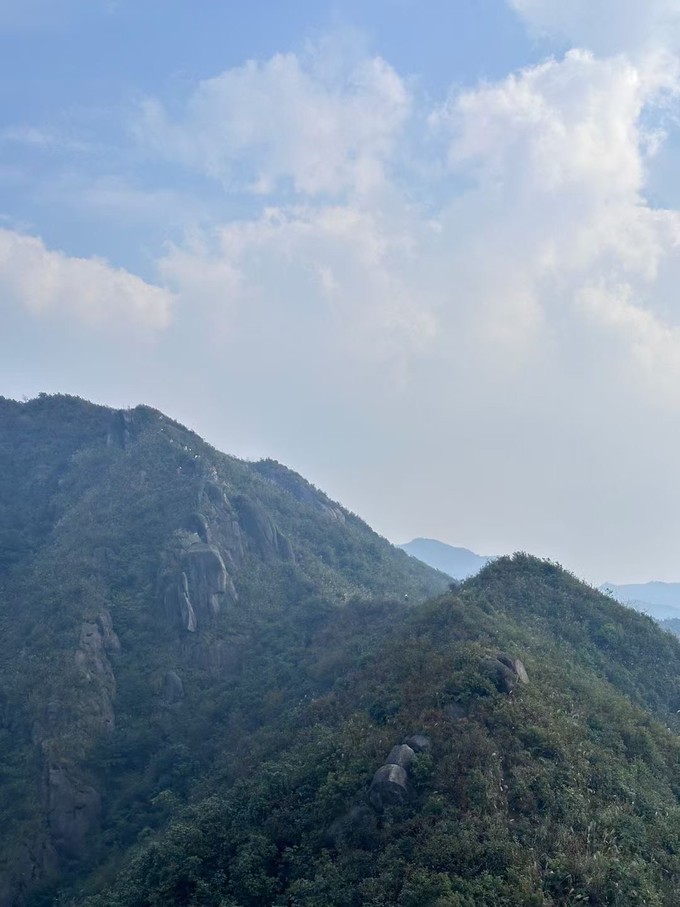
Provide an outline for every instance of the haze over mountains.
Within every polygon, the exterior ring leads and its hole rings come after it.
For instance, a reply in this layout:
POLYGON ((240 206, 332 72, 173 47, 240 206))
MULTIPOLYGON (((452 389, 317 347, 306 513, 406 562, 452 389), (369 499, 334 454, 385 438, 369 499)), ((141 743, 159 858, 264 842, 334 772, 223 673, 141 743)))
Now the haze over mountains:
MULTIPOLYGON (((658 620, 680 619, 680 583, 651 581, 646 583, 628 584, 603 583, 599 588, 603 593, 612 595, 619 602, 651 616, 658 620)), ((488 556, 481 556, 466 548, 452 546, 434 539, 418 538, 399 547, 415 558, 459 581, 467 579, 475 575, 495 558, 488 556)))
POLYGON ((660 620, 674 618, 680 618, 680 583, 651 581, 646 583, 617 585, 612 583, 605 583, 600 587, 603 592, 610 593, 619 601, 646 613, 660 620))
POLYGON ((407 556, 298 475, 270 459, 250 464, 219 453, 180 425, 147 406, 119 412, 61 395, 21 403, 0 399, 0 900, 3 907, 150 907, 162 904, 210 907, 478 907, 583 903, 676 905, 680 898, 680 643, 650 620, 584 585, 558 566, 523 555, 497 559, 454 590, 446 576, 407 556))
POLYGON ((458 580, 464 580, 474 575, 490 562, 493 558, 478 555, 466 548, 452 546, 434 539, 416 538, 409 542, 399 546, 410 555, 458 580))

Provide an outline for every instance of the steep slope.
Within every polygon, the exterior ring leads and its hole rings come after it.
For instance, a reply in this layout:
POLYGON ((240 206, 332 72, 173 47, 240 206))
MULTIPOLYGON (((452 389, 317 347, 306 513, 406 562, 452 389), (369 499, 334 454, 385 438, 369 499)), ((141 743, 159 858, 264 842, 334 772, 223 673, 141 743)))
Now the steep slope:
MULTIPOLYGON (((181 804, 215 757, 237 747, 239 738, 329 682, 323 671, 307 672, 303 659, 311 638, 341 611, 351 614, 362 602, 378 608, 375 624, 389 625, 393 611, 446 587, 446 578, 413 561, 372 532, 363 522, 273 460, 248 464, 219 453, 177 423, 146 407, 119 412, 67 397, 43 397, 23 404, 0 398, 0 835, 0 904, 53 903, 53 885, 124 852, 144 829, 160 824, 181 804), (161 779, 175 778, 166 797, 154 800, 161 779)), ((355 645, 365 646, 369 629, 355 645)))
POLYGON ((357 907, 526 907, 530 905, 674 905, 680 902, 680 752, 677 710, 680 706, 680 643, 647 619, 583 585, 555 565, 523 556, 500 559, 454 593, 412 610, 394 636, 346 667, 332 691, 281 716, 248 738, 237 765, 225 759, 185 813, 175 818, 166 833, 133 849, 127 867, 101 895, 88 899, 85 888, 68 902, 91 907, 146 907, 150 905, 357 907))
POLYGON ((464 580, 474 575, 490 562, 492 558, 478 555, 465 548, 451 546, 433 539, 417 538, 399 547, 411 556, 434 568, 443 572, 457 580, 464 580))

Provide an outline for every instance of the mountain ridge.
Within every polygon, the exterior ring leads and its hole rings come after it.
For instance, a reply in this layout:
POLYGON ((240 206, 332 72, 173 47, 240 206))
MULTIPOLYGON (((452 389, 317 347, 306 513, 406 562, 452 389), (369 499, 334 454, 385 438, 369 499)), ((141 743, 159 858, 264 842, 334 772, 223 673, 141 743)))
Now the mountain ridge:
MULTIPOLYGON (((3 730, 6 762, 18 780, 0 790, 0 809, 5 816, 0 903, 11 904, 39 882, 92 856, 91 837, 117 806, 103 798, 96 772, 86 766, 94 747, 116 738, 151 760, 174 745, 147 739, 149 725, 163 738, 168 719, 160 694, 169 675, 178 675, 186 703, 205 690, 237 685, 251 658, 269 663, 274 656, 258 654, 266 636, 273 653, 279 645, 268 628, 278 621, 281 637, 299 641, 336 609, 357 600, 420 598, 446 586, 446 578, 414 562, 297 475, 272 461, 252 465, 219 453, 172 420, 145 406, 118 412, 67 396, 46 396, 24 403, 0 399, 0 537, 2 541, 0 682, 5 708, 3 730)), ((284 684, 313 687, 313 681, 287 678, 284 684)), ((138 769, 119 768, 119 783, 138 769)), ((182 745, 191 747, 187 726, 182 745)), ((254 705, 249 721, 262 709, 254 705)))
POLYGON ((152 844, 140 846, 110 889, 84 902, 89 907, 121 907, 153 903, 154 892, 177 904, 256 905, 456 907, 597 904, 675 904, 680 890, 680 865, 674 855, 680 826, 677 718, 680 688, 676 674, 680 646, 645 616, 615 604, 553 564, 522 555, 500 559, 459 588, 407 612, 402 627, 330 694, 299 708, 259 742, 250 773, 222 794, 196 801, 152 844), (425 749, 410 756, 408 741, 418 738, 425 749), (506 668, 520 659, 526 680, 506 668), (658 685, 649 668, 656 663, 664 676, 658 685), (620 663, 610 652, 626 639, 620 663), (404 758, 407 769, 383 763, 404 758))
POLYGON ((275 460, 245 463, 220 453, 174 421, 147 407, 115 411, 56 395, 21 404, 0 399, 0 900, 3 907, 149 907, 167 903, 189 907, 555 907, 575 903, 672 906, 680 900, 680 642, 644 616, 585 585, 558 565, 522 554, 497 559, 460 584, 390 546, 358 518, 275 460))
POLYGON ((605 583, 599 587, 601 591, 612 594, 619 601, 651 615, 657 619, 680 618, 680 582, 651 581, 644 583, 622 584, 605 583))

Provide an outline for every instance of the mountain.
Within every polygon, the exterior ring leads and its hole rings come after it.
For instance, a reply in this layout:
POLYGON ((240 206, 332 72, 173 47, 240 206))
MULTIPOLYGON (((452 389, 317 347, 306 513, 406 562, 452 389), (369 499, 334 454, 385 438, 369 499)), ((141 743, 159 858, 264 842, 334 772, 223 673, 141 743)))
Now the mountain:
POLYGON ((670 618, 666 619, 661 619, 657 621, 663 629, 674 634, 675 635, 680 637, 680 619, 676 618, 670 618))
POLYGON ((448 575, 457 580, 463 580, 475 575, 494 558, 478 555, 465 548, 452 546, 433 539, 417 538, 399 547, 411 556, 448 575))
POLYGON ((678 729, 680 647, 677 640, 659 630, 651 619, 614 603, 555 566, 523 555, 499 559, 459 589, 406 613, 395 633, 339 676, 332 690, 279 716, 247 741, 239 766, 224 758, 188 808, 175 817, 161 835, 139 843, 110 886, 97 896, 73 901, 93 907, 123 907, 166 903, 214 907, 306 905, 322 907, 528 907, 544 905, 675 905, 680 902, 680 747, 678 729))
POLYGON ((657 619, 680 618, 680 583, 655 581, 641 584, 628 584, 620 585, 607 583, 600 587, 603 592, 608 593, 621 602, 649 614, 657 619))
POLYGON ((245 463, 217 452, 188 430, 146 406, 118 412, 71 397, 44 395, 25 404, 0 398, 0 888, 0 905, 20 904, 44 889, 44 903, 53 903, 53 885, 117 857, 187 800, 191 785, 215 758, 238 748, 239 740, 287 706, 326 688, 334 669, 332 645, 315 661, 314 640, 340 615, 345 623, 347 644, 361 651, 378 627, 391 624, 394 610, 446 588, 447 578, 408 557, 296 474, 273 461, 245 463), (359 611, 366 626, 352 630, 352 615, 359 611))
POLYGON ((114 411, 74 398, 45 396, 22 404, 0 398, 0 904, 4 907, 335 907, 556 907, 560 905, 677 905, 680 897, 680 640, 549 562, 522 555, 497 559, 460 585, 394 548, 356 517, 291 471, 270 459, 250 464, 219 453, 189 431, 151 408, 114 411))

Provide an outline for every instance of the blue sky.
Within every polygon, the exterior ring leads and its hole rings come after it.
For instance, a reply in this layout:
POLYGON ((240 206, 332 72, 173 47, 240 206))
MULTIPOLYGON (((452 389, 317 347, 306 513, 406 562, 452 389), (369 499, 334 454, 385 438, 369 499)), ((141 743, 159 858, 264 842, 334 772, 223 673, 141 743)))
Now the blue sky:
POLYGON ((120 407, 146 402, 185 422, 223 449, 244 456, 270 455, 294 467, 397 542, 422 534, 492 553, 523 549, 557 559, 596 582, 680 578, 680 479, 676 464, 680 433, 680 183, 679 179, 680 0, 395 0, 236 4, 174 0, 29 0, 21 5, 0 2, 0 393, 20 398, 44 391, 65 391, 120 407))
MULTIPOLYGON (((148 192, 187 191, 202 210, 212 202, 210 188, 177 167, 162 167, 130 145, 129 118, 143 96, 154 95, 171 105, 181 103, 199 82, 252 59, 265 60, 282 51, 301 51, 307 44, 335 35, 385 58, 400 72, 413 79, 422 94, 444 97, 452 84, 473 85, 481 79, 494 79, 531 61, 537 51, 515 13, 499 0, 466 0, 413 3, 408 0, 324 4, 316 2, 188 3, 183 0, 154 0, 82 3, 76 0, 34 0, 0 15, 0 114, 5 135, 1 161, 11 176, 2 181, 3 217, 22 225, 34 223, 45 240, 74 255, 106 255, 111 261, 146 272, 146 258, 165 237, 181 233, 186 223, 132 223, 101 217, 101 211, 70 211, 67 224, 59 200, 73 192, 85 173, 114 192, 122 185, 148 192)), ((251 211, 248 197, 230 196, 229 214, 251 211)))

